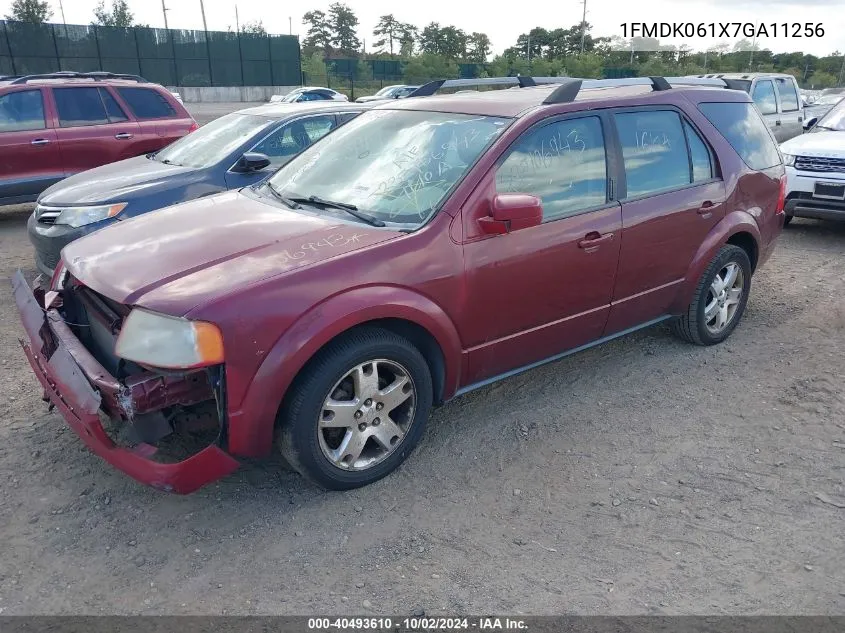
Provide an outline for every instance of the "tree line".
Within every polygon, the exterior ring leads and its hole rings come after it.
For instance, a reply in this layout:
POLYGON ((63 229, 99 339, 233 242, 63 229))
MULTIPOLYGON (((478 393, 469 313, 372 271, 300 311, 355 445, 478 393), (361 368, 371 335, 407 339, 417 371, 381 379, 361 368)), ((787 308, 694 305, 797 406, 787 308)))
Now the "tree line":
MULTIPOLYGON (((480 66, 479 76, 526 74, 538 76, 570 75, 580 77, 678 75, 730 72, 782 72, 792 74, 803 87, 822 88, 845 83, 845 60, 840 50, 823 57, 797 52, 775 54, 743 39, 733 46, 725 44, 703 51, 660 47, 659 42, 645 38, 598 37, 593 35, 591 23, 579 23, 567 28, 548 29, 538 26, 520 35, 502 54, 491 57, 492 45, 486 33, 465 31, 455 26, 433 22, 421 27, 399 20, 393 14, 381 15, 372 33, 369 48, 366 39, 359 38, 359 19, 347 4, 333 2, 326 11, 310 10, 302 17, 308 29, 302 41, 302 70, 315 80, 327 77, 326 58, 350 58, 359 60, 355 79, 372 79, 372 69, 363 59, 395 59, 403 62, 403 77, 407 82, 431 78, 453 78, 459 75, 458 62, 476 63, 480 66), (658 49, 647 53, 643 48, 658 49)), ((109 8, 100 0, 94 11, 93 24, 118 27, 143 26, 136 23, 126 0, 112 0, 109 8)), ((39 23, 48 21, 53 13, 47 0, 14 0, 7 19, 39 23)), ((258 21, 238 26, 241 32, 267 35, 263 25, 258 21)))
MULTIPOLYGON (((138 23, 129 7, 127 0, 111 0, 111 5, 107 8, 104 0, 100 0, 93 11, 94 18, 90 24, 96 26, 127 28, 132 27, 147 28, 151 25, 138 23)), ((6 20, 11 20, 39 24, 48 22, 53 16, 53 11, 48 0, 13 0, 10 13, 5 16, 6 20)), ((267 36, 267 32, 261 20, 257 20, 239 25, 240 32, 250 34, 267 36)), ((231 31, 231 26, 227 30, 231 31)))

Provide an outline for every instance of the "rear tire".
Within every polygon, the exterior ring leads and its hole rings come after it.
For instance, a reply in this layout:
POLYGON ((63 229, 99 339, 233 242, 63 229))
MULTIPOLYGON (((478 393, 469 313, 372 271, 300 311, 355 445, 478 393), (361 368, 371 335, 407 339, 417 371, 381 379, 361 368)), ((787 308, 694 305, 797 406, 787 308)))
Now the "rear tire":
POLYGON ((787 215, 789 214, 785 215, 784 224, 785 227, 789 225, 793 219, 795 217, 792 215, 787 215))
POLYGON ((322 487, 333 490, 348 490, 373 483, 398 467, 412 451, 423 434, 432 404, 432 381, 430 371, 422 354, 406 339, 390 331, 373 327, 362 327, 322 349, 297 378, 281 411, 281 427, 277 437, 279 449, 288 463, 305 477, 322 487))
POLYGON ((696 288, 694 298, 686 313, 676 318, 671 324, 672 331, 681 338, 691 343, 704 346, 717 344, 725 340, 733 331, 742 317, 747 304, 751 281, 751 265, 747 253, 740 247, 728 244, 722 247, 710 263, 702 275, 696 288))

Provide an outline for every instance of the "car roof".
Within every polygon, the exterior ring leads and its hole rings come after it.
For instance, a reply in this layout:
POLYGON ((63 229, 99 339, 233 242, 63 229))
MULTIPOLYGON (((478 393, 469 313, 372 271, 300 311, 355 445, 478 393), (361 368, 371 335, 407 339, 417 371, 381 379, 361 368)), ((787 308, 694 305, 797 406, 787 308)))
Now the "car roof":
POLYGON ((109 78, 96 80, 85 78, 39 78, 35 77, 23 83, 14 84, 14 81, 20 77, 5 77, 0 77, 0 88, 13 85, 25 88, 28 86, 60 86, 69 85, 81 87, 85 87, 109 85, 125 87, 164 88, 159 84, 148 82, 139 82, 131 80, 109 78))
MULTIPOLYGON (((553 107, 542 103, 559 87, 555 84, 482 91, 471 91, 422 97, 414 97, 375 105, 375 109, 393 109, 446 112, 484 116, 518 117, 530 110, 539 107, 553 107)), ((749 97, 743 92, 708 86, 681 86, 666 90, 655 91, 647 85, 629 85, 588 88, 580 90, 572 103, 582 104, 582 110, 593 105, 600 107, 611 107, 615 105, 625 105, 624 100, 636 99, 638 103, 648 102, 669 103, 676 102, 680 93, 694 93, 720 96, 720 100, 731 101, 747 101, 749 97), (623 101, 619 104, 606 103, 610 101, 623 101)))
POLYGON ((370 107, 364 103, 359 103, 332 101, 321 102, 316 101, 308 102, 286 103, 277 102, 265 104, 236 111, 237 113, 255 115, 277 120, 305 114, 324 112, 328 113, 343 112, 359 112, 370 107))
POLYGON ((717 73, 713 74, 699 75, 701 77, 706 77, 730 79, 741 79, 752 80, 756 78, 793 78, 793 76, 786 73, 764 72, 758 72, 746 73, 737 72, 733 73, 717 73))

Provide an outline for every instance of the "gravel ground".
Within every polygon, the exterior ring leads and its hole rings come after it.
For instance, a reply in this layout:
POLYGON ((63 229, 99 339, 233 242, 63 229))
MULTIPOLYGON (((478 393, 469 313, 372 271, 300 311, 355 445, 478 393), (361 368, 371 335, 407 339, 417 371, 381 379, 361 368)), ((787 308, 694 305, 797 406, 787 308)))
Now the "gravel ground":
POLYGON ((55 413, 48 413, 16 339, 22 333, 6 279, 20 266, 30 278, 35 275, 22 213, 0 213, 0 461, 0 609, 4 614, 185 613, 206 614, 411 613, 587 613, 832 614, 845 612, 845 558, 841 533, 845 511, 845 403, 841 381, 845 375, 844 226, 797 220, 784 234, 773 260, 756 276, 746 318, 726 344, 706 349, 685 345, 660 326, 513 378, 456 400, 436 411, 421 445, 399 471, 371 487, 348 493, 325 493, 310 486, 275 462, 249 464, 226 480, 183 498, 139 486, 91 454, 55 413))
MULTIPOLYGON (((469 394, 435 411, 421 445, 398 472, 368 488, 348 493, 326 493, 310 486, 276 460, 249 464, 227 479, 185 498, 139 486, 91 454, 55 413, 48 413, 16 339, 23 335, 7 280, 20 267, 30 279, 36 276, 24 225, 30 206, 0 210, 0 610, 4 614, 405 614, 422 609, 429 615, 465 613, 588 614, 845 614, 845 391, 845 226, 797 220, 784 234, 772 260, 756 275, 745 320, 724 345, 702 349, 679 342, 661 325, 469 394)), ((194 115, 214 117, 229 105, 207 104, 194 115)))

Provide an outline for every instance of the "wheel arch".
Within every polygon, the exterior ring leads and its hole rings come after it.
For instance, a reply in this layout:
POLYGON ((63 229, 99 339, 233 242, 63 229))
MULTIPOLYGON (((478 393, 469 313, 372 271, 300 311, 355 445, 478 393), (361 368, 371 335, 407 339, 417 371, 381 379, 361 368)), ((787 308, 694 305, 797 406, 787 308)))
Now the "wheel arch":
POLYGON ((749 212, 736 210, 727 214, 710 232, 700 246, 689 267, 683 283, 674 303, 670 306, 670 313, 677 315, 682 314, 692 301, 698 281, 710 262, 722 246, 726 244, 732 244, 744 249, 751 260, 753 273, 759 260, 761 237, 757 222, 749 212))
POLYGON ((277 417, 292 384, 318 352, 334 341, 363 326, 381 327, 407 338, 422 353, 432 373, 433 401, 438 404, 455 394, 461 372, 461 343, 455 326, 442 308, 426 297, 408 289, 374 286, 351 290, 326 300, 299 317, 271 348, 252 380, 238 410, 229 412, 229 450, 234 454, 248 456, 263 456, 271 450, 277 417))

